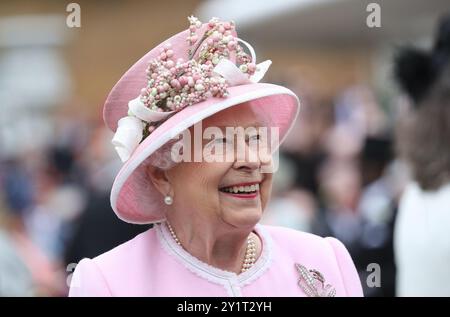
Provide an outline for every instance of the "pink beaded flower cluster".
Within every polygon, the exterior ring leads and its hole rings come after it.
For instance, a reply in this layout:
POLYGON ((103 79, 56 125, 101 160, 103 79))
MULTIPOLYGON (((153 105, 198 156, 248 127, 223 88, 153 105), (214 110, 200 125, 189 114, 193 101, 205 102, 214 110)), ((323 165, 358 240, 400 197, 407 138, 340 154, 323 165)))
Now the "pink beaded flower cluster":
MULTIPOLYGON (((207 25, 207 30, 200 37, 198 33, 203 24, 195 17, 188 17, 190 34, 186 39, 190 45, 187 62, 181 58, 174 62, 174 53, 170 43, 167 43, 158 56, 150 62, 146 71, 148 83, 146 87, 141 90, 140 99, 144 105, 152 111, 163 112, 174 112, 205 100, 210 97, 226 97, 228 85, 227 80, 213 71, 222 58, 230 58, 233 53, 240 71, 249 77, 255 73, 256 67, 249 55, 244 52, 233 32, 235 28, 234 22, 223 22, 216 18, 212 18, 207 25)), ((157 126, 154 121, 146 129, 145 134, 151 133, 157 126)))

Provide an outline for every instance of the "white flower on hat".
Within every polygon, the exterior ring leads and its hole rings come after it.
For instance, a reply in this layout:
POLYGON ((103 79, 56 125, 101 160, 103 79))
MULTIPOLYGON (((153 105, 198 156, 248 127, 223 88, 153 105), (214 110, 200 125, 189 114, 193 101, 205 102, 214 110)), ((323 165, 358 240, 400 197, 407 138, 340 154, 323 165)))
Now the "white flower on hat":
POLYGON ((122 118, 118 122, 118 127, 114 136, 112 142, 122 162, 126 162, 139 144, 143 136, 143 130, 144 126, 143 122, 139 118, 132 116, 127 116, 122 118))

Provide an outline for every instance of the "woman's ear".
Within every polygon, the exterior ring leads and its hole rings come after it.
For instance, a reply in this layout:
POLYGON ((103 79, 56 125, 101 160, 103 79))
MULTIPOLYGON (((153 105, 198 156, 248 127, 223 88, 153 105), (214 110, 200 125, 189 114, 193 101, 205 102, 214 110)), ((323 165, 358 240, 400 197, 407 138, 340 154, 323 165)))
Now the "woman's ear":
POLYGON ((169 195, 173 196, 172 187, 167 177, 167 175, 166 171, 160 168, 150 165, 148 165, 146 169, 147 176, 158 191, 164 196, 169 195))

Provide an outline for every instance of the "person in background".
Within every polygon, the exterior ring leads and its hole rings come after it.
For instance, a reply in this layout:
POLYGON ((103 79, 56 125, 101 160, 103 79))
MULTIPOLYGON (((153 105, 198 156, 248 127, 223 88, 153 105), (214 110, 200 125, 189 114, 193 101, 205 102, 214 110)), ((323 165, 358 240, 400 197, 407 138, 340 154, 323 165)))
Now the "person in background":
POLYGON ((412 48, 403 48, 396 57, 394 73, 399 84, 403 90, 411 99, 412 108, 401 123, 397 137, 397 147, 400 155, 410 166, 412 177, 401 198, 398 215, 395 226, 394 247, 398 273, 397 278, 397 296, 450 296, 450 148, 449 144, 450 134, 450 14, 441 20, 433 48, 428 52, 412 48))
POLYGON ((33 205, 34 188, 30 175, 23 167, 19 159, 12 159, 0 167, 0 184, 4 191, 0 199, 0 296, 58 296, 63 294, 63 285, 64 277, 60 272, 58 264, 49 257, 31 237, 27 229, 25 221, 28 216, 33 205))

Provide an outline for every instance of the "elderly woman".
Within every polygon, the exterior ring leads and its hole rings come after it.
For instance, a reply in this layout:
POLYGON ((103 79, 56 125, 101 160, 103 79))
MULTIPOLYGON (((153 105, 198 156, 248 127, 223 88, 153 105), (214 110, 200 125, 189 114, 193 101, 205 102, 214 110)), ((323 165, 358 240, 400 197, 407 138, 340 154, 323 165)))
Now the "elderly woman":
POLYGON ((72 277, 69 296, 362 296, 360 281, 350 255, 342 244, 334 238, 323 238, 285 228, 263 226, 258 224, 270 195, 273 172, 276 168, 275 151, 293 125, 299 110, 298 99, 293 92, 281 86, 258 83, 270 65, 270 60, 255 65, 256 57, 251 46, 237 37, 233 22, 223 22, 215 18, 203 25, 196 17, 189 17, 190 28, 174 36, 149 52, 128 70, 111 91, 104 108, 104 118, 108 127, 115 131, 113 142, 121 158, 125 163, 115 180, 111 193, 111 205, 118 217, 127 222, 142 224, 154 223, 154 227, 112 250, 93 259, 82 259, 72 277), (240 43, 248 48, 250 55, 245 53, 240 43))

